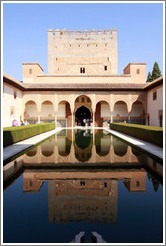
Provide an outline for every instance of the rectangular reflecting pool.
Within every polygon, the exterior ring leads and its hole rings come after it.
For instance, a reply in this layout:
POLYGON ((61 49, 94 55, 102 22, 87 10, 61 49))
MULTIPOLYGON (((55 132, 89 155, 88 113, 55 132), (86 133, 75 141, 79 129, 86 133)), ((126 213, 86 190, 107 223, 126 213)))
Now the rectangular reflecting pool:
POLYGON ((82 242, 87 243, 94 243, 95 239, 92 236, 92 232, 97 232, 101 237, 103 243, 163 243, 163 169, 162 162, 154 159, 122 141, 103 130, 72 130, 66 129, 51 137, 3 166, 3 243, 74 243, 80 231, 85 233, 82 242))

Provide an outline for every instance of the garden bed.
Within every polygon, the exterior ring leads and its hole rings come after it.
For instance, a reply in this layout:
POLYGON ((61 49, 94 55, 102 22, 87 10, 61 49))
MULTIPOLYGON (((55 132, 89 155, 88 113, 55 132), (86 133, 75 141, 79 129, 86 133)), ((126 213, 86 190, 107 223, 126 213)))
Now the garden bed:
POLYGON ((163 147, 163 128, 161 127, 152 126, 142 125, 133 124, 123 123, 110 123, 110 129, 113 130, 118 131, 123 133, 134 137, 151 143, 161 147, 163 147))
POLYGON ((29 138, 40 134, 51 130, 55 129, 55 123, 44 123, 42 124, 34 124, 30 125, 18 126, 7 127, 3 128, 3 147, 5 147, 13 144, 18 142, 29 138))

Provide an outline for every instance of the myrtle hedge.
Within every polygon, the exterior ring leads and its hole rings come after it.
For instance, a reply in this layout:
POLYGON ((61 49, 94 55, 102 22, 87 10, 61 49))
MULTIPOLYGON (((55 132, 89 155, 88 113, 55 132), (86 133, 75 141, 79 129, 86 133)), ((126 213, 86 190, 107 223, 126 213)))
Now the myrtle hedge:
POLYGON ((21 126, 17 126, 7 127, 3 128, 3 146, 5 147, 23 140, 37 135, 51 130, 55 129, 55 123, 43 123, 41 124, 34 124, 21 126))
POLYGON ((145 125, 141 125, 124 123, 110 123, 110 129, 118 131, 134 137, 151 143, 161 147, 163 146, 163 128, 161 127, 149 126, 145 125))

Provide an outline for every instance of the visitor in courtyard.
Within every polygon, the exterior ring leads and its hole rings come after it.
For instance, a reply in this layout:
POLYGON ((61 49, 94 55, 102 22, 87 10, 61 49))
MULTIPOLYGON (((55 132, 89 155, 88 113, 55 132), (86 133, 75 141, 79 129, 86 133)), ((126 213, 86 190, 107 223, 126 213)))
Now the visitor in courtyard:
POLYGON ((21 119, 21 124, 19 125, 25 125, 25 124, 21 119))
POLYGON ((18 124, 17 120, 13 120, 12 125, 13 126, 18 126, 18 124))

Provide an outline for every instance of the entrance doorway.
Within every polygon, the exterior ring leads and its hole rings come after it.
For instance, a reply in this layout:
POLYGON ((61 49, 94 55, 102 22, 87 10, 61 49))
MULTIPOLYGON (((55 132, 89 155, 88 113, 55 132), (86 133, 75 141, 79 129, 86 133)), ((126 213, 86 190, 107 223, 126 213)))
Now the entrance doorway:
POLYGON ((84 106, 82 106, 76 110, 75 117, 75 121, 77 126, 85 126, 86 122, 89 127, 91 120, 91 114, 89 109, 84 106))

